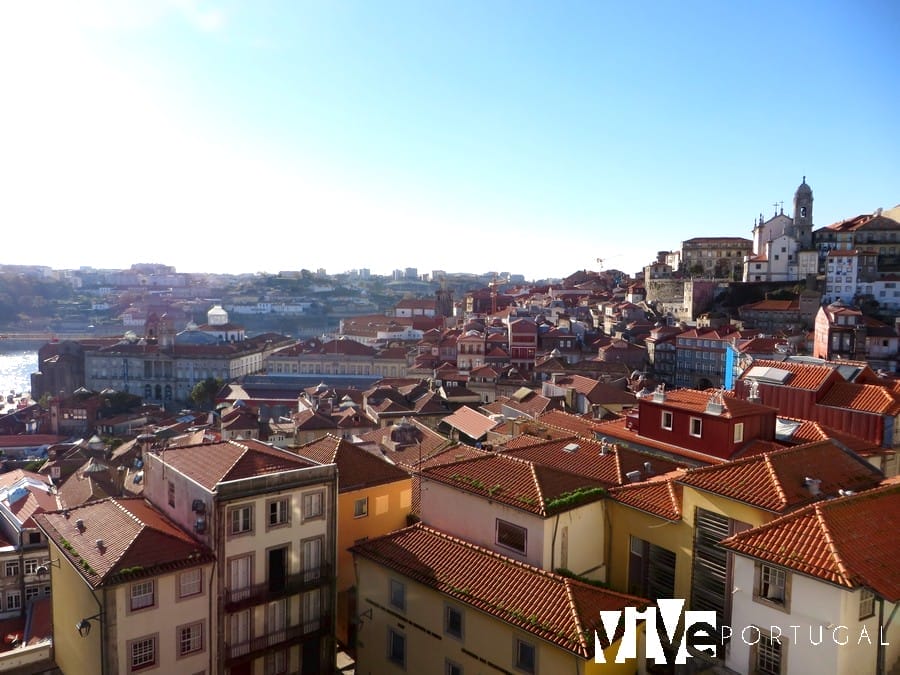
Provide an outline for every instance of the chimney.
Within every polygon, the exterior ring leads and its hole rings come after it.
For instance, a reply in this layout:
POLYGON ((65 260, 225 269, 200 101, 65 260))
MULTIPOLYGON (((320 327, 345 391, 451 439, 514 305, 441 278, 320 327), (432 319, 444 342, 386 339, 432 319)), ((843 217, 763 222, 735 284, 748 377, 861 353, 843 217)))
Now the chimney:
POLYGON ((818 496, 821 492, 821 479, 817 479, 809 477, 806 477, 804 481, 804 485, 808 490, 812 496, 818 496))

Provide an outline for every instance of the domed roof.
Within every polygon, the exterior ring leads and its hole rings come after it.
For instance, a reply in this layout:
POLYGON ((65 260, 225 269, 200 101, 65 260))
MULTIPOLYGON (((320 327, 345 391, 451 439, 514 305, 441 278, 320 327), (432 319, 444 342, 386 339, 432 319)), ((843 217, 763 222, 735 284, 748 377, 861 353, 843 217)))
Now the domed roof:
POLYGON ((810 187, 805 180, 805 176, 803 176, 803 180, 801 184, 797 189, 796 194, 799 195, 803 194, 807 194, 811 195, 812 191, 810 187))

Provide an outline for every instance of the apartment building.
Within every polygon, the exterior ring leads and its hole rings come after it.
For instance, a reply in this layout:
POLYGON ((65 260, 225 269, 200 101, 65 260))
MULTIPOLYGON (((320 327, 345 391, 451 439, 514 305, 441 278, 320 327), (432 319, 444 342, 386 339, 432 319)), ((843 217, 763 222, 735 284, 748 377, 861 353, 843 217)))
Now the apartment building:
POLYGON ((319 465, 258 441, 245 440, 164 449, 144 455, 144 496, 199 544, 210 549, 218 562, 209 580, 212 598, 208 608, 212 625, 210 643, 215 656, 209 672, 247 675, 272 672, 329 673, 333 669, 336 541, 337 474, 335 465, 319 465))

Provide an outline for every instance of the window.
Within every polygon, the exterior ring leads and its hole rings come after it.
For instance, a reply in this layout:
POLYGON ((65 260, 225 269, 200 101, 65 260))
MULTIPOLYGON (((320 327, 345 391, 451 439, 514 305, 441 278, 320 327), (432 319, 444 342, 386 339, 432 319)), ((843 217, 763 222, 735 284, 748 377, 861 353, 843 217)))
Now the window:
POLYGON ((179 576, 179 598, 183 598, 198 595, 202 592, 202 568, 197 568, 183 572, 179 576))
POLYGON ((449 660, 445 660, 445 675, 464 675, 463 667, 459 664, 449 660))
POLYGON ((286 651, 282 650, 273 653, 267 654, 265 658, 265 662, 264 673, 267 675, 280 675, 287 672, 288 654, 286 651))
POLYGON ((787 607, 788 591, 788 578, 787 573, 784 569, 763 563, 757 564, 757 586, 755 599, 764 601, 787 607))
POLYGON ((303 495, 302 511, 304 520, 323 517, 323 491, 317 491, 315 492, 307 493, 303 495))
POLYGON ((354 517, 359 518, 367 516, 368 512, 368 498, 363 498, 354 501, 354 517))
POLYGON ((454 637, 462 639, 463 635, 463 613, 459 608, 446 604, 444 618, 444 629, 445 633, 454 637))
POLYGON ((130 670, 135 671, 154 666, 156 665, 157 655, 157 640, 156 636, 148 636, 128 642, 128 649, 130 660, 130 670))
POLYGON ((867 588, 863 588, 861 591, 859 605, 859 620, 864 620, 875 615, 875 596, 874 592, 867 588))
POLYGON ((28 537, 28 545, 37 545, 42 543, 42 535, 38 532, 29 532, 28 537))
POLYGON ((28 559, 24 561, 24 571, 26 575, 32 575, 36 574, 37 569, 39 560, 34 559, 28 559))
POLYGON ((670 411, 666 411, 662 411, 662 416, 661 425, 663 429, 671 431, 673 428, 673 413, 670 411))
POLYGON ((18 576, 19 572, 19 561, 9 561, 5 563, 5 576, 9 577, 12 576, 18 576))
POLYGON ((390 596, 389 601, 392 606, 405 612, 406 607, 405 596, 405 585, 397 580, 391 579, 390 582, 390 596))
POLYGON ((690 425, 689 432, 691 436, 698 437, 702 437, 702 421, 700 418, 692 417, 690 420, 690 425))
POLYGON ((41 589, 39 586, 27 586, 25 589, 25 598, 26 602, 34 599, 39 597, 41 589))
POLYGON ((753 673, 761 675, 780 675, 782 672, 783 650, 782 637, 778 637, 774 638, 770 635, 761 632, 759 641, 755 646, 753 658, 754 664, 753 673))
POLYGON ((6 610, 16 610, 21 609, 21 593, 17 590, 6 591, 6 610))
POLYGON ((532 673, 536 673, 536 649, 534 644, 519 639, 515 639, 515 646, 514 664, 517 669, 523 672, 532 673))
POLYGON ((405 669, 406 655, 406 640, 405 635, 392 628, 388 628, 388 660, 405 669))
POLYGON ((743 441, 744 427, 744 423, 736 423, 734 427, 734 434, 733 443, 739 443, 743 441))
POLYGON ((179 655, 183 656, 202 651, 203 647, 203 626, 202 621, 177 627, 177 634, 179 655))
POLYGON ((289 523, 290 506, 290 502, 289 498, 283 498, 268 502, 268 518, 267 522, 269 527, 275 527, 287 524, 289 523))
POLYGON ((168 503, 170 507, 175 507, 175 486, 172 481, 168 481, 168 503))
POLYGON ((152 607, 155 603, 155 589, 153 580, 146 580, 148 581, 139 582, 132 585, 130 591, 130 607, 132 611, 143 609, 148 607, 152 607))
POLYGON ((515 551, 524 555, 527 548, 527 530, 524 528, 500 519, 496 519, 496 544, 515 551))
POLYGON ((252 532, 253 526, 252 517, 253 509, 252 505, 245 505, 231 509, 230 514, 230 533, 233 535, 243 534, 252 532))

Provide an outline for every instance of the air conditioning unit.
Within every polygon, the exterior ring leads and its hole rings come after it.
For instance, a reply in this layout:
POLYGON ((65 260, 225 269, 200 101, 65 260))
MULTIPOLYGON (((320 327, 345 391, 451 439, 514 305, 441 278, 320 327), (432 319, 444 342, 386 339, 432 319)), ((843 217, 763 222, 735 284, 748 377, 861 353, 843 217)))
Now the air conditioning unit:
POLYGON ((202 534, 206 532, 207 524, 205 518, 201 517, 196 519, 195 524, 195 532, 202 534))
POLYGON ((199 513, 204 513, 206 509, 205 508, 205 502, 200 499, 194 499, 192 502, 192 511, 199 513))

